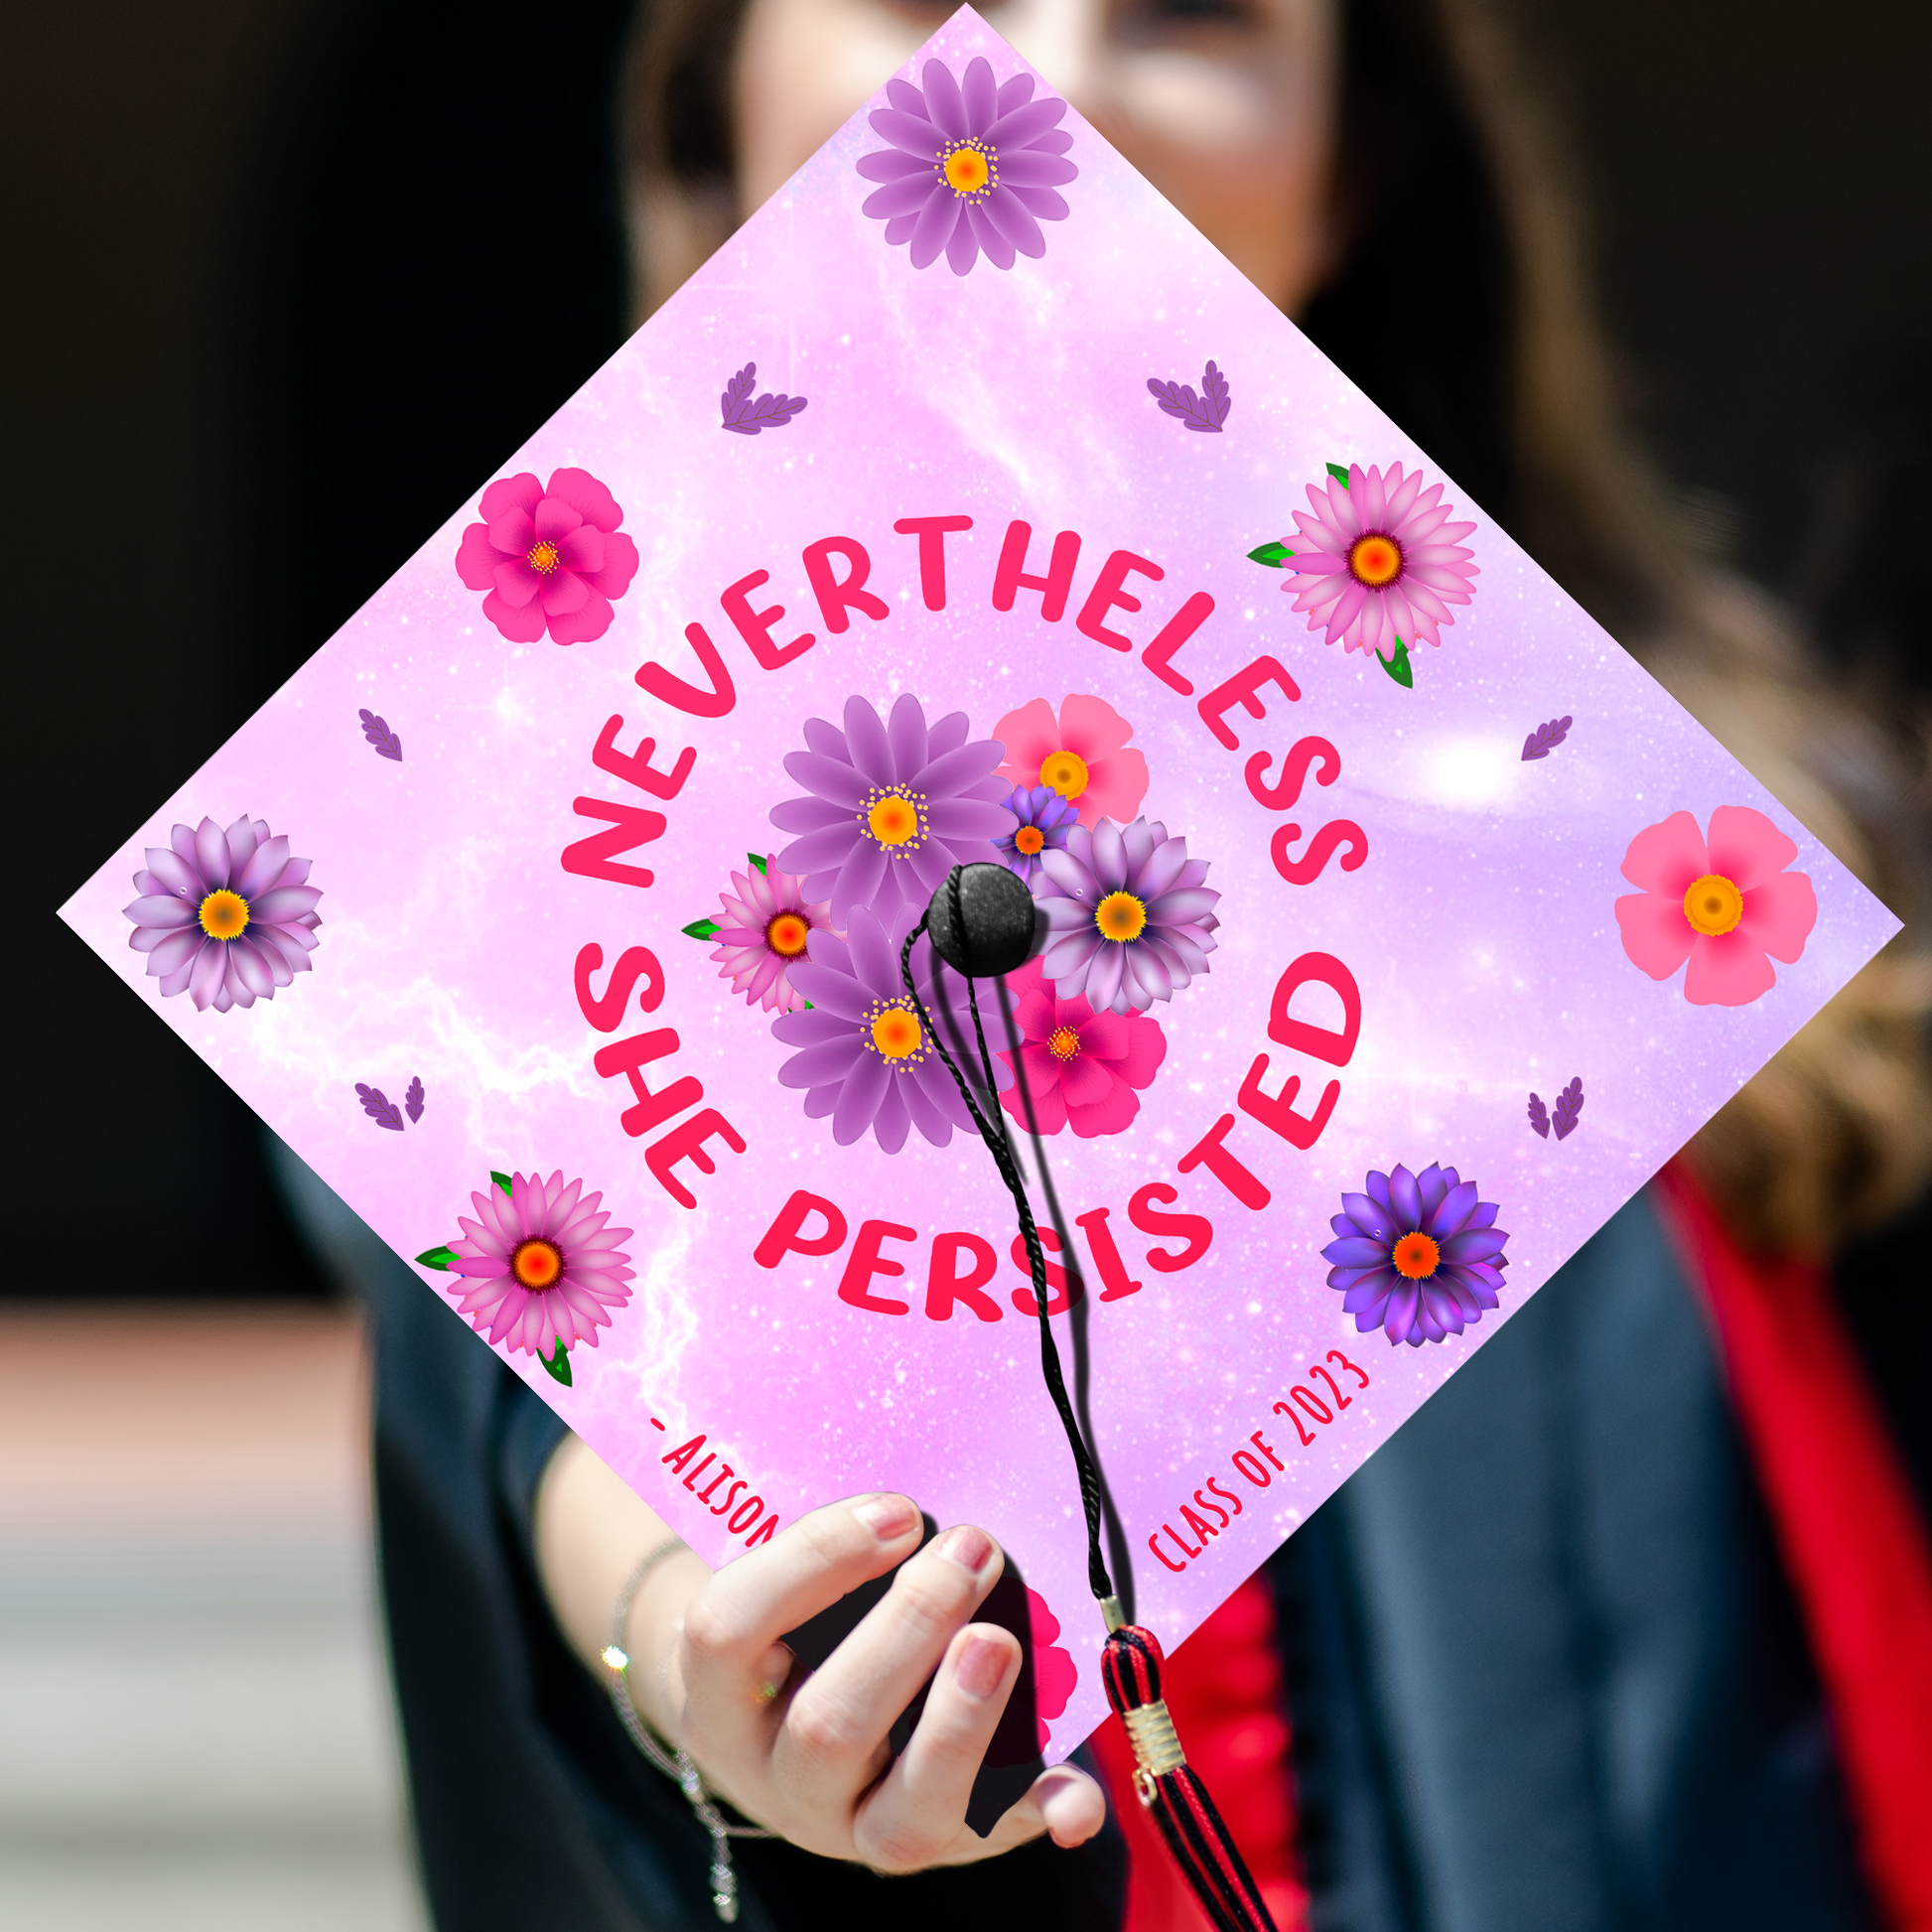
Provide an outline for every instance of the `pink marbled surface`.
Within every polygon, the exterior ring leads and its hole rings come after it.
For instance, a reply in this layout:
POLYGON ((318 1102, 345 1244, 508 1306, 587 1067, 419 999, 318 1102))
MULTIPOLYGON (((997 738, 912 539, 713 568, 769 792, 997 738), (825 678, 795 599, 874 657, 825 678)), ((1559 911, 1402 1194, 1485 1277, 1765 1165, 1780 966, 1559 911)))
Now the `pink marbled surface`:
MULTIPOLYGON (((1011 1211, 979 1144, 839 1149, 774 1077, 787 1053, 679 927, 709 913, 747 850, 781 847, 764 814, 796 789, 779 764, 811 714, 837 720, 849 693, 968 711, 977 737, 1028 699, 1095 691, 1130 719, 1153 771, 1145 808, 1212 862, 1222 923, 1211 975, 1157 1012, 1170 1055, 1127 1135, 1048 1143, 1068 1213, 1108 1203, 1141 1292, 1091 1309, 1096 1436, 1134 1548, 1142 1618, 1179 1642, 1896 929, 1891 916, 1449 482, 1481 569, 1474 601, 1417 661, 1414 692, 1310 632, 1249 548, 1285 534, 1327 460, 1430 465, 1418 450, 1076 116, 1071 218, 1047 225, 1043 261, 917 273, 862 213, 856 157, 879 144, 859 115, 497 475, 579 464, 611 485, 644 561, 605 637, 566 649, 504 641, 452 567, 473 496, 369 605, 99 869, 63 916, 404 1257, 446 1240, 490 1168, 579 1173, 631 1228, 637 1292, 563 1392, 525 1355, 513 1366, 713 1563, 741 1546, 661 1465, 668 1447, 701 1431, 788 1522, 820 1501, 885 1485, 995 1531, 1060 1617, 1081 1678, 1048 1754, 1057 1759, 1103 1716, 1072 1470, 1039 1377, 1032 1324, 922 1314, 925 1243, 944 1228, 1011 1240, 1011 1211), (1625 845, 1647 823, 1727 803, 1757 806, 1795 838, 1822 909, 1802 959, 1753 1007, 1698 1010, 1627 963, 1612 914, 1625 845), (131 874, 173 823, 250 813, 289 834, 325 895, 315 971, 247 1014, 161 1000, 127 941, 131 874), (1317 1256, 1340 1195, 1371 1169, 1440 1159, 1478 1180, 1511 1235, 1503 1314, 1443 1345, 1413 1350, 1355 1333, 1317 1256), (1124 627, 1143 643, 1190 591, 1210 591, 1218 610, 1177 661, 1200 691, 1272 651, 1303 687, 1222 751, 1186 700, 1023 597, 1009 616, 988 602, 998 545, 1011 518, 1084 538, 1076 601, 1113 547, 1159 560, 1169 573, 1124 627), (670 984, 648 1026, 675 1028, 682 1049, 657 1074, 693 1073, 749 1143, 675 1206, 618 1124, 628 1088, 599 1080, 571 975, 580 946, 655 948, 670 984), (1309 949, 1338 954, 1359 978, 1366 1017, 1331 1122, 1306 1155, 1240 1117, 1229 1143, 1274 1194, 1256 1214, 1174 1161, 1226 1111, 1255 1052, 1315 1082, 1331 1071, 1268 1046, 1267 1006, 1280 967, 1309 949), (594 829, 571 800, 626 795, 589 757, 609 716, 699 759, 640 891, 560 871, 562 846, 594 829), (917 1229, 896 1318, 836 1299, 842 1256, 759 1269, 751 1248, 793 1185, 917 1229), (1285 886, 1240 765, 1310 733, 1336 745, 1343 775, 1303 802, 1298 821, 1357 820, 1371 848, 1360 871, 1285 886), (830 533, 860 538, 893 615, 832 637, 812 613, 799 553, 830 533), (697 677, 682 629, 696 620, 722 642, 739 700, 722 720, 693 720, 646 699, 630 674, 648 656, 697 677), (1168 1179, 1216 1230, 1210 1253, 1179 1275, 1148 1270, 1124 1206, 1143 1182, 1168 1179), (777 673, 759 673, 719 609, 719 592, 757 568, 815 648, 777 673), (1305 1451, 1271 1406, 1335 1346, 1365 1365, 1373 1384, 1305 1451), (1153 1561, 1146 1540, 1211 1472, 1244 1495, 1246 1511, 1178 1577, 1153 1561), (754 356, 761 386, 810 397, 791 426, 751 439, 719 432, 716 394, 754 356), (1146 395, 1150 374, 1197 383, 1210 355, 1233 385, 1226 434, 1188 434, 1146 395), (949 542, 949 607, 928 614, 898 516, 958 512, 976 527, 949 542), (1523 1104, 1577 1075, 1588 1091, 1581 1130, 1562 1145, 1530 1135, 1523 1104), (426 1118, 398 1137, 363 1118, 353 1082, 401 1093, 413 1073, 428 1087, 426 1118), (1262 1492, 1229 1475, 1228 1455, 1260 1428, 1289 1466, 1262 1492), (1567 712, 1578 724, 1548 760, 1520 761, 1526 732, 1567 712), (401 733, 404 762, 377 759, 357 727, 365 705, 401 733)), ((982 51, 1003 79, 1022 64, 966 12, 934 40, 956 70, 982 51)))

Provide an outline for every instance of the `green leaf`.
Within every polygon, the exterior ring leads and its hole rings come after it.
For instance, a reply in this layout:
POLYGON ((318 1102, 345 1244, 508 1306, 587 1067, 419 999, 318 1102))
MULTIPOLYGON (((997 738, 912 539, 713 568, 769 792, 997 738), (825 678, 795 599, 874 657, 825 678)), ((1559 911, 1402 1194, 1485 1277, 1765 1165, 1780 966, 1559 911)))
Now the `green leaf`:
POLYGON ((1326 472, 1340 483, 1345 489, 1349 487, 1349 473, 1347 467, 1330 462, 1325 465, 1326 472))
POLYGON ((547 1372, 564 1387, 572 1387, 573 1379, 566 1348, 559 1337, 554 1357, 539 1357, 547 1372))
POLYGON ((506 1195, 510 1195, 512 1190, 512 1184, 510 1175, 491 1170, 491 1179, 506 1195))
POLYGON ((709 940, 722 929, 718 923, 708 918, 701 918, 681 928, 685 935, 701 941, 709 940))
POLYGON ((419 1265, 447 1271, 453 1261, 457 1258, 453 1250, 447 1246, 439 1246, 426 1251, 416 1258, 419 1265))
POLYGON ((1281 568, 1285 559, 1292 557, 1295 553, 1278 540, 1264 544, 1247 553, 1250 560, 1268 567, 1281 568))
POLYGON ((1378 658, 1390 677, 1403 687, 1412 689, 1414 685, 1414 676, 1408 649, 1405 643, 1398 637, 1396 652, 1393 659, 1378 658))
POLYGON ((748 855, 749 863, 762 876, 768 876, 767 862, 764 858, 755 853, 748 855))

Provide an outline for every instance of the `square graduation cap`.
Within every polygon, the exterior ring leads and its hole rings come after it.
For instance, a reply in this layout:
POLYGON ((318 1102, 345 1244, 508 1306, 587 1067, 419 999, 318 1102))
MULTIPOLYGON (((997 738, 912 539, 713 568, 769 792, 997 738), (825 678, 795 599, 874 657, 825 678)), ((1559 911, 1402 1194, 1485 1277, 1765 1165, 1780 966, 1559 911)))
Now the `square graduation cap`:
MULTIPOLYGON (((956 862, 1006 863, 1035 895, 1046 945, 1008 988, 1058 1214, 1049 1216, 997 1001, 985 1003, 1001 1095, 1042 1221, 1059 1220, 1085 1296, 1051 1322, 1086 1355, 1090 1420, 1140 1621, 1180 1642, 1896 930, 1896 922, 1473 503, 976 17, 962 11, 70 899, 64 916, 379 1234, 714 1566, 830 1499, 883 1486, 998 1535, 1030 1588, 1044 1757, 1060 1759, 1106 1713, 1069 1450, 1035 1365, 1035 1309, 1010 1197, 897 975, 900 941, 956 862)), ((967 1006, 918 942, 919 989, 947 1033, 967 1006)))

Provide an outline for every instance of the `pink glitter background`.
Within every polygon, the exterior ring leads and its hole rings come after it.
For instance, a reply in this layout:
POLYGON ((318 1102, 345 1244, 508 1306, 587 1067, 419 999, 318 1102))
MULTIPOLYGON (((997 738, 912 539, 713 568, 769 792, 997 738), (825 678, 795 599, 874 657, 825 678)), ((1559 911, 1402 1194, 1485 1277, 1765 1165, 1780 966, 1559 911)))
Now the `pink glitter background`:
MULTIPOLYGON (((1210 975, 1156 1011, 1170 1053, 1129 1133, 1047 1144, 1068 1216, 1104 1204, 1140 1293, 1090 1308, 1095 1433, 1135 1557, 1140 1614, 1172 1648, 1210 1612, 1896 929, 1894 920, 1449 480, 1482 574, 1439 649, 1417 649, 1414 692, 1309 631, 1250 548, 1286 535, 1327 461, 1434 466, 1074 113, 1070 219, 1045 224, 1044 260, 917 272, 862 212, 857 157, 880 145, 861 113, 497 475, 581 465, 614 490, 643 563, 604 638, 568 649, 501 638, 453 568, 472 497, 368 606, 99 869, 63 916, 402 1256, 445 1242, 491 1168, 581 1175, 634 1234, 635 1295, 562 1390, 526 1355, 511 1365, 714 1565, 744 1545, 661 1461, 699 1432, 787 1524, 818 1503, 879 1486, 906 1490, 940 1521, 977 1520, 1005 1542, 1059 1618, 1080 1679, 1047 1752, 1056 1761, 1104 1716, 1074 1476, 1013 1290, 1011 1207, 979 1143, 839 1148, 774 1076, 787 1053, 680 927, 713 914, 731 869, 787 842, 766 823, 805 719, 913 691, 931 718, 964 708, 978 737, 1031 698, 1096 692, 1128 718, 1153 773, 1144 808, 1211 862, 1222 924, 1210 975), (1629 838, 1672 812, 1751 804, 1793 836, 1822 907, 1802 959, 1753 1007, 1697 1009, 1625 960, 1612 911, 1629 838), (122 914, 143 850, 179 822, 249 814, 288 834, 325 894, 315 971, 246 1014, 158 999, 122 914), (1478 1180, 1511 1237, 1504 1309, 1461 1337, 1416 1351, 1357 1333, 1324 1281, 1328 1217, 1369 1169, 1438 1160, 1478 1180), (629 1086, 599 1079, 571 976, 585 943, 653 948, 669 979, 662 1007, 612 1035, 673 1027, 682 1043, 652 1083, 692 1074, 748 1142, 676 1206, 619 1124, 629 1086), (1216 745, 1189 700, 1076 630, 1072 616, 1113 548, 1161 562, 1140 616, 1113 615, 1139 647, 1197 589, 1217 608, 1175 662, 1199 695, 1266 651, 1290 667, 1304 697, 1229 715, 1241 752, 1216 745), (563 873, 562 847, 601 828, 571 809, 579 795, 657 805, 593 767, 590 749, 610 716, 698 761, 661 840, 626 856, 656 874, 648 891, 563 873), (751 1249, 794 1186, 913 1229, 894 1318, 837 1300, 844 1253, 759 1269, 751 1249), (1332 1075, 1341 1096, 1317 1145, 1302 1154, 1239 1113, 1227 1143, 1274 1196, 1258 1214, 1176 1161, 1225 1113, 1256 1053, 1303 1077, 1305 1112, 1332 1075), (1283 966, 1313 949, 1340 956, 1359 980, 1365 1019, 1352 1060, 1335 1070, 1269 1044, 1268 1003, 1283 966), (958 1228, 993 1240, 1004 1319, 927 1319, 922 1291, 931 1236, 958 1228), (1009 615, 991 609, 992 571, 1010 518, 1032 523, 1035 572, 1056 530, 1083 537, 1072 605, 1051 624, 1027 591, 1009 615), (799 564, 804 545, 835 533, 862 541, 891 618, 828 634, 799 564), (1125 1204, 1144 1182, 1167 1181, 1215 1229, 1210 1252, 1177 1275, 1149 1270, 1125 1204), (738 690, 729 716, 703 721, 656 704, 631 679, 647 657, 703 683, 682 631, 696 621, 718 641, 738 690), (1342 775, 1286 815, 1263 811, 1242 782, 1244 760, 1317 733, 1339 750, 1342 775), (721 590, 756 570, 814 648, 775 673, 759 670, 718 605, 721 590), (1283 818, 1361 825, 1367 863, 1295 888, 1272 870, 1268 839, 1283 818), (1147 1541, 1213 1474, 1246 1508, 1179 1576, 1153 1560, 1147 1541), (1274 1405, 1337 1347, 1372 1381, 1307 1449, 1274 1405), (760 387, 810 398, 794 423, 752 439, 720 433, 717 392, 754 357, 760 387), (1192 434, 1155 408, 1149 376, 1195 383, 1212 356, 1232 384, 1225 434, 1192 434), (948 540, 948 608, 927 612, 902 516, 955 513, 975 527, 948 540), (1587 1092, 1580 1130, 1562 1144, 1530 1134, 1524 1104, 1580 1075, 1587 1092), (362 1116, 355 1081, 400 1097, 413 1073, 427 1085, 426 1117, 397 1137, 362 1116), (1260 1490, 1229 1468, 1259 1429, 1288 1466, 1260 1490), (1564 713, 1578 722, 1550 759, 1521 761, 1525 734, 1564 713), (356 722, 365 705, 401 734, 404 762, 377 759, 356 722)), ((962 11, 910 67, 986 54, 1002 81, 1023 66, 996 34, 962 11)))

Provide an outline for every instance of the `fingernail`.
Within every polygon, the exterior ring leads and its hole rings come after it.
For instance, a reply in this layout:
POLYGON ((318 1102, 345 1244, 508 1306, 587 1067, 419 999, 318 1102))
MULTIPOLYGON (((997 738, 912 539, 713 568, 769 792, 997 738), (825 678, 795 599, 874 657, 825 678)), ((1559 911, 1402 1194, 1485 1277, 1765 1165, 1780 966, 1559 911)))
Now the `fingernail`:
POLYGON ((955 1681, 963 1693, 977 1701, 985 1701, 997 1692, 1004 1678, 1010 1655, 1009 1648, 997 1639, 974 1633, 961 1651, 955 1671, 955 1681))
POLYGON ((1034 1787, 1034 1795, 1050 1838, 1061 1848, 1075 1847, 1094 1835, 1104 1820, 1104 1808, 1094 1805, 1086 1780, 1073 1771, 1056 1769, 1043 1774, 1034 1787))
POLYGON ((903 1496, 887 1494, 875 1497, 856 1506, 853 1512, 858 1521, 882 1541, 895 1539, 906 1533, 919 1523, 919 1513, 915 1505, 903 1496))
POLYGON ((958 1563, 976 1575, 988 1562, 994 1551, 993 1542, 983 1531, 971 1526, 959 1526, 950 1530, 940 1539, 937 1547, 941 1554, 958 1563))

